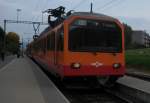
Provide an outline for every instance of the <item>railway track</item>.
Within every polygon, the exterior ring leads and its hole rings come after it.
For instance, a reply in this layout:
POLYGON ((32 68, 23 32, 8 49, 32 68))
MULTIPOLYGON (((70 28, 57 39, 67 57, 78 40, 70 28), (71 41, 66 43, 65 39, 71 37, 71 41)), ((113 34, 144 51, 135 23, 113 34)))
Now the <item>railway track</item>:
POLYGON ((134 103, 129 101, 128 101, 115 95, 111 93, 110 93, 102 88, 96 89, 85 89, 81 88, 83 89, 70 89, 63 91, 64 95, 69 99, 71 103, 134 103))
POLYGON ((139 102, 133 102, 130 100, 126 98, 120 93, 116 93, 114 88, 113 90, 101 87, 92 88, 88 87, 85 87, 86 83, 84 83, 85 85, 74 87, 71 86, 67 87, 63 87, 65 86, 61 83, 63 82, 58 81, 58 79, 57 79, 44 69, 38 64, 38 66, 40 66, 42 70, 53 82, 57 87, 66 97, 70 102, 71 103, 141 103, 139 102))
POLYGON ((48 73, 46 73, 48 77, 52 80, 57 87, 65 96, 70 102, 71 103, 136 103, 129 100, 117 93, 114 93, 116 92, 109 90, 111 89, 106 89, 102 87, 95 88, 85 87, 86 84, 87 83, 82 83, 85 84, 85 85, 79 86, 73 86, 72 88, 72 85, 65 87, 64 86, 60 81, 58 81, 52 76, 48 73))

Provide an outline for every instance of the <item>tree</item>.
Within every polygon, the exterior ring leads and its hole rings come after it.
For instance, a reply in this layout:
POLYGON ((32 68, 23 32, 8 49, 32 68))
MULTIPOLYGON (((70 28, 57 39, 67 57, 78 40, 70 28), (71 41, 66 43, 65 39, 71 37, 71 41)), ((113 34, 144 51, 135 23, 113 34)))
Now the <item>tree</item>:
POLYGON ((0 54, 2 52, 4 40, 5 33, 3 29, 0 27, 0 54))
POLYGON ((127 49, 131 47, 132 45, 132 34, 133 30, 132 30, 131 26, 128 25, 123 23, 125 32, 124 31, 125 35, 125 48, 127 49))
POLYGON ((12 53, 15 54, 19 51, 19 35, 17 33, 13 32, 9 32, 6 36, 6 49, 7 51, 12 53))

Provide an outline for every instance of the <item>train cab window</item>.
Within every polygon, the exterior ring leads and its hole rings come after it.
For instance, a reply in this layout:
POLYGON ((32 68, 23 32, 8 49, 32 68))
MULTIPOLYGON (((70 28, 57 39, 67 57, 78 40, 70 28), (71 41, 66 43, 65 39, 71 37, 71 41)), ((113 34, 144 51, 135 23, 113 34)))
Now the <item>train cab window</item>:
POLYGON ((79 19, 75 21, 70 25, 69 32, 69 50, 74 52, 78 51, 93 52, 121 52, 122 48, 122 33, 121 29, 116 23, 109 21, 95 20, 79 19))
POLYGON ((63 25, 59 30, 58 28, 57 37, 57 50, 59 51, 63 51, 64 39, 64 32, 63 25))

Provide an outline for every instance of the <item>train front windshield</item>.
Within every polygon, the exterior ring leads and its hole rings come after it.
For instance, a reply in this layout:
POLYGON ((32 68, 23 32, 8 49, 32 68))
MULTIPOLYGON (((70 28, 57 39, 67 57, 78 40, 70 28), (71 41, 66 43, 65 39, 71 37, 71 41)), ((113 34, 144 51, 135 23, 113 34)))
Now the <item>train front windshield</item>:
POLYGON ((116 23, 108 21, 103 21, 91 20, 79 19, 75 21, 70 25, 69 32, 69 50, 75 52, 110 52, 121 52, 122 48, 122 33, 121 29, 116 23))

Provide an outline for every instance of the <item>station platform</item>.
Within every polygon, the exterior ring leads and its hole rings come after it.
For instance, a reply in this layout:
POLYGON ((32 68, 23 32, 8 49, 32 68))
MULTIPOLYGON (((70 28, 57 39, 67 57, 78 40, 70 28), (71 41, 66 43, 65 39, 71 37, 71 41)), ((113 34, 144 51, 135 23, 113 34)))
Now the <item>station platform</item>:
POLYGON ((135 103, 150 103, 150 82, 142 80, 143 79, 139 79, 134 77, 127 76, 125 76, 121 78, 117 81, 118 84, 117 91, 120 91, 121 93, 126 95, 128 99, 129 97, 130 99, 131 100, 135 101, 135 103))
POLYGON ((15 58, 17 57, 14 55, 8 55, 10 56, 6 56, 3 62, 1 58, 0 59, 0 69, 4 66, 8 64, 9 62, 15 58))
POLYGON ((146 81, 136 78, 128 76, 123 76, 125 77, 120 78, 117 82, 129 87, 134 88, 136 89, 144 92, 150 94, 150 82, 146 81))
POLYGON ((0 103, 69 103, 69 102, 65 97, 55 86, 52 82, 40 69, 37 65, 28 58, 26 57, 17 59, 12 60, 9 64, 0 69, 0 103))

